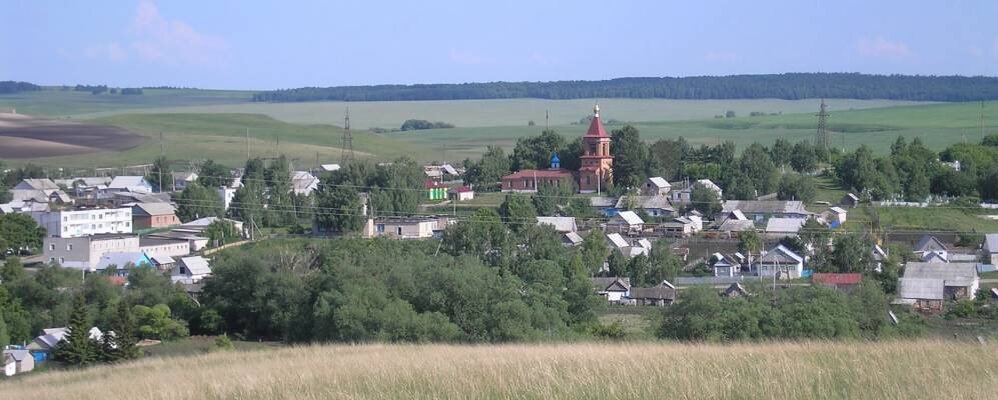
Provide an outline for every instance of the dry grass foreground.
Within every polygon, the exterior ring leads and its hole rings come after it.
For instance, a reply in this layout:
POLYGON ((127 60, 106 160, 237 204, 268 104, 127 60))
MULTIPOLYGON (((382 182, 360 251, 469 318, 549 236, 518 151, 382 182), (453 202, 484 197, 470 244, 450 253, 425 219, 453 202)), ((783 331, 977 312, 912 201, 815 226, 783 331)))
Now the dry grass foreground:
POLYGON ((117 366, 35 374, 0 383, 3 399, 172 399, 385 399, 408 398, 461 399, 610 399, 973 399, 994 398, 998 381, 998 346, 934 341, 872 343, 780 343, 720 345, 641 344, 583 344, 468 346, 446 345, 343 345, 298 347, 256 351, 215 353, 183 358, 151 358, 117 366))

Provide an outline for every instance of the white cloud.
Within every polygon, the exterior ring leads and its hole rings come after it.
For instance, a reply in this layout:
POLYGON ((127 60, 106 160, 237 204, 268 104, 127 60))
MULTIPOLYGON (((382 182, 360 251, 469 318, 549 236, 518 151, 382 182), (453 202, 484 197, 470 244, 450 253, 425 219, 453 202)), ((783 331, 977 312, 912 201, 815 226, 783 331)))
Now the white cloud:
POLYGON ((161 15, 155 3, 150 0, 143 0, 139 4, 129 26, 126 40, 88 46, 82 51, 87 58, 119 61, 132 57, 142 60, 170 65, 193 66, 216 66, 224 63, 227 57, 228 47, 224 39, 199 32, 185 22, 177 19, 168 19, 161 15))
POLYGON ((857 44, 857 50, 860 55, 873 57, 892 58, 900 58, 908 56, 911 52, 905 43, 898 41, 890 41, 879 35, 876 39, 861 38, 857 44))
POLYGON ((141 58, 145 60, 184 65, 216 65, 222 61, 227 50, 227 44, 222 38, 201 33, 196 30, 185 22, 180 20, 169 20, 163 17, 154 3, 147 0, 140 3, 131 24, 131 31, 136 35, 136 39, 131 43, 131 49, 141 58))
POLYGON ((121 61, 127 58, 127 54, 124 48, 118 42, 113 42, 109 43, 103 44, 88 47, 83 51, 87 58, 100 60, 121 61))
POLYGON ((704 54, 704 59, 708 61, 733 61, 737 59, 737 54, 730 52, 723 52, 709 51, 704 54))

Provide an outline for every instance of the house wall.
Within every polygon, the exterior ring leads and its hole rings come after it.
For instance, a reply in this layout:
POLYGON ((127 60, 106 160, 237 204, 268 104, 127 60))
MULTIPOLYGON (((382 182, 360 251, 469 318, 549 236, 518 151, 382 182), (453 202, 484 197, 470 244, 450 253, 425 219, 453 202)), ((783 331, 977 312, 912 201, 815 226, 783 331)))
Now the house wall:
POLYGON ((790 278, 795 279, 800 278, 803 272, 803 263, 797 263, 796 265, 780 264, 780 265, 764 263, 759 263, 757 266, 759 276, 772 277, 778 272, 781 274, 779 278, 786 278, 783 274, 789 269, 790 278))
POLYGON ((180 224, 181 223, 178 217, 174 214, 168 214, 166 215, 155 215, 151 216, 141 215, 137 215, 133 216, 133 229, 142 229, 166 227, 180 224))
POLYGON ((729 266, 723 267, 714 267, 714 276, 719 277, 734 277, 734 268, 729 266))
POLYGON ((425 220, 427 221, 409 222, 379 221, 374 221, 372 225, 367 233, 366 237, 380 237, 382 236, 403 239, 419 239, 432 237, 433 233, 433 228, 437 226, 437 221, 433 220, 425 220))
POLYGON ((179 240, 174 242, 162 244, 140 246, 140 250, 146 253, 151 258, 157 256, 168 256, 173 257, 189 255, 191 251, 190 242, 185 240, 179 240))
POLYGON ((16 363, 12 361, 8 363, 6 358, 2 359, 6 364, 4 366, 4 375, 10 377, 8 376, 12 376, 16 374, 16 363))
POLYGON ((43 254, 45 260, 59 262, 63 267, 89 270, 96 266, 102 256, 109 252, 139 252, 139 240, 137 236, 125 236, 121 237, 102 238, 82 237, 67 238, 55 237, 45 238, 43 242, 43 254))
POLYGON ((32 371, 35 365, 33 356, 28 356, 21 361, 16 363, 17 373, 22 373, 32 371))
POLYGON ((610 302, 619 302, 625 297, 626 293, 627 292, 611 291, 607 291, 606 294, 607 300, 610 302))

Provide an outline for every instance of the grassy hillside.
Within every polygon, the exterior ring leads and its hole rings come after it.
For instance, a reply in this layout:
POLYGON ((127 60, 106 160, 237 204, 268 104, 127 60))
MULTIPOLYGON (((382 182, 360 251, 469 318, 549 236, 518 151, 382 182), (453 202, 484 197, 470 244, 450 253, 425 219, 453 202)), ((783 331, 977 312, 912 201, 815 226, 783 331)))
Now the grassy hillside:
MULTIPOLYGON (((77 119, 131 112, 152 113, 252 113, 264 114, 285 122, 311 124, 316 123, 342 125, 346 107, 350 107, 351 123, 354 128, 365 129, 372 127, 398 129, 406 119, 422 119, 452 123, 459 127, 489 127, 496 126, 525 127, 531 119, 539 126, 544 126, 545 110, 549 113, 551 125, 567 125, 578 121, 591 113, 595 99, 568 100, 515 99, 493 100, 401 101, 371 102, 239 103, 154 108, 124 109, 92 114, 80 114, 77 119)), ((667 121, 711 118, 732 109, 739 115, 747 115, 751 112, 780 113, 812 113, 818 109, 819 99, 795 100, 761 99, 749 100, 675 100, 653 99, 598 99, 605 118, 626 121, 667 121)), ((862 100, 840 99, 831 104, 831 112, 847 110, 914 105, 927 103, 886 100, 862 100)))
POLYGON ((219 353, 180 358, 153 358, 116 366, 31 374, 0 384, 0 390, 6 398, 29 399, 42 398, 75 399, 220 399, 413 398, 484 399, 503 398, 536 399, 679 398, 726 399, 852 399, 857 398, 898 399, 991 398, 998 381, 998 347, 955 342, 922 341, 875 343, 788 343, 717 345, 642 344, 584 344, 469 346, 429 345, 337 345, 219 353))
MULTIPOLYGON (((271 157, 281 153, 298 160, 295 166, 315 166, 317 152, 321 163, 338 162, 341 156, 342 128, 328 125, 301 125, 285 123, 266 116, 254 114, 125 114, 92 120, 99 123, 119 126, 150 138, 143 145, 121 152, 108 152, 76 156, 21 160, 71 168, 85 168, 139 164, 151 162, 160 152, 159 136, 162 131, 165 155, 172 160, 212 159, 229 166, 241 165, 246 159, 246 130, 249 129, 251 156, 271 157)), ((353 136, 353 145, 356 158, 375 157, 383 160, 405 155, 423 159, 433 155, 417 146, 363 131, 356 131, 353 136)))
POLYGON ((117 112, 129 110, 183 106, 196 106, 226 104, 249 102, 253 92, 218 90, 177 89, 145 89, 142 95, 125 95, 105 93, 93 96, 90 92, 64 91, 51 87, 41 91, 25 92, 10 94, 0 94, 0 112, 5 112, 12 107, 22 114, 51 117, 76 117, 83 114, 117 112))

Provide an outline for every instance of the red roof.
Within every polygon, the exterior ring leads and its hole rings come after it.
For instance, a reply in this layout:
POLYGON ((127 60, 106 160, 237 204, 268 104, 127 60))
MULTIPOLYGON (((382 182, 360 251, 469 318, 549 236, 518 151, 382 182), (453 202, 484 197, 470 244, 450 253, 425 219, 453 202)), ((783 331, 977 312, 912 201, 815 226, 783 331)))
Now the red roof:
POLYGON ((859 284, 862 279, 862 273, 814 273, 812 277, 812 283, 816 284, 831 285, 850 285, 859 284))
POLYGON ((537 170, 528 169, 526 170, 521 170, 509 175, 503 176, 503 180, 509 179, 532 178, 536 177, 539 178, 563 178, 572 177, 572 171, 565 169, 559 169, 537 170))
POLYGON ((594 137, 610 137, 605 130, 598 114, 592 118, 589 128, 585 136, 594 137))
POLYGON ((458 193, 472 192, 474 190, 473 189, 467 186, 461 186, 463 187, 458 187, 451 190, 458 193))

